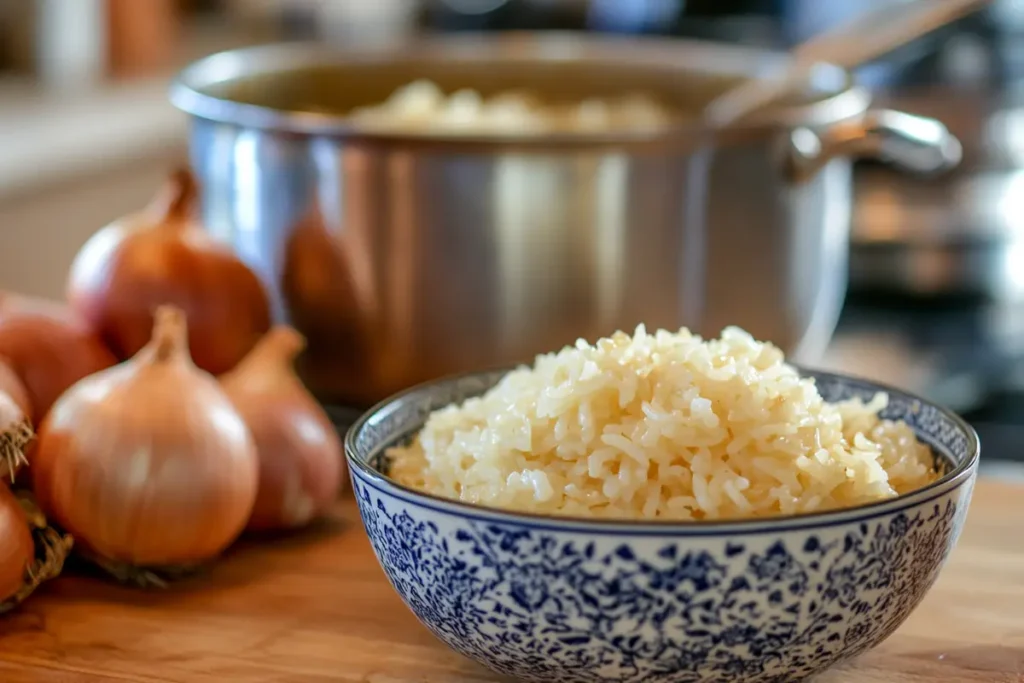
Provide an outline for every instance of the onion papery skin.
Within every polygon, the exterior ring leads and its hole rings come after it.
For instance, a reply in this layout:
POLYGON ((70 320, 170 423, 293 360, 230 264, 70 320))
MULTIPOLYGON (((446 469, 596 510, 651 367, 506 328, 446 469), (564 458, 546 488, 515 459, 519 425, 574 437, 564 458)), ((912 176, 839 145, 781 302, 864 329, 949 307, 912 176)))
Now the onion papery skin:
POLYGON ((28 579, 27 574, 35 559, 35 546, 28 520, 20 504, 7 486, 0 483, 0 602, 6 601, 16 594, 26 583, 28 579))
POLYGON ((22 410, 9 395, 0 392, 0 481, 13 482, 23 465, 27 464, 26 449, 34 437, 33 428, 22 410))
POLYGON ((32 465, 35 495, 43 511, 75 538, 78 545, 97 558, 136 567, 174 567, 201 564, 222 553, 243 530, 255 502, 258 480, 258 460, 250 432, 213 377, 195 367, 188 357, 183 325, 176 339, 160 338, 160 312, 153 341, 131 360, 80 381, 62 396, 41 426, 32 465), (168 351, 168 344, 181 347, 168 351))
POLYGON ((189 346, 195 365, 216 375, 232 369, 251 349, 272 324, 268 296, 258 276, 229 247, 209 235, 195 219, 197 196, 195 181, 188 171, 180 170, 172 175, 164 191, 143 211, 111 223, 91 237, 77 254, 69 273, 66 296, 71 307, 91 325, 119 359, 127 359, 139 351, 149 340, 153 310, 163 304, 175 305, 184 311, 189 322, 189 346))
POLYGON ((40 421, 60 395, 78 380, 116 364, 117 360, 84 321, 63 305, 8 293, 0 293, 0 361, 15 372, 29 398, 31 420, 40 421))
POLYGON ((20 410, 24 417, 29 423, 33 424, 32 402, 27 390, 15 371, 6 363, 6 362, 0 361, 0 394, 6 395, 20 410))
POLYGON ((237 369, 221 378, 223 388, 252 433, 260 460, 260 480, 257 498, 248 526, 249 531, 270 531, 291 529, 304 526, 328 510, 337 499, 344 472, 344 462, 340 440, 336 430, 321 407, 308 392, 293 370, 294 359, 305 344, 300 334, 285 325, 273 328, 237 369))

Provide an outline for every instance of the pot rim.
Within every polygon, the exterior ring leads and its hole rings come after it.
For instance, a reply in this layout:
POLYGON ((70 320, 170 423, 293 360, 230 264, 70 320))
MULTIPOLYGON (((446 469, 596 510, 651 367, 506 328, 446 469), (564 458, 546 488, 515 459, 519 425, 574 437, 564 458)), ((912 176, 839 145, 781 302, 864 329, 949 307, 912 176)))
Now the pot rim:
MULTIPOLYGON (((546 132, 509 134, 372 129, 361 126, 344 116, 296 111, 239 101, 209 93, 211 88, 258 75, 283 74, 307 68, 429 60, 435 63, 477 62, 551 64, 612 62, 642 69, 671 69, 679 73, 738 78, 754 77, 784 62, 786 53, 706 41, 583 35, 557 32, 537 34, 512 32, 500 34, 468 34, 420 39, 400 48, 343 50, 317 43, 278 43, 225 51, 200 59, 179 72, 170 86, 169 99, 174 106, 195 118, 280 133, 341 138, 347 142, 472 147, 503 147, 532 148, 624 146, 641 148, 692 147, 696 140, 708 140, 707 130, 697 121, 678 122, 653 131, 546 132)), ((773 108, 714 136, 715 144, 766 135, 803 126, 821 127, 862 115, 870 107, 871 93, 855 84, 847 71, 835 65, 820 64, 813 75, 827 94, 805 104, 773 108)))
MULTIPOLYGON (((954 463, 936 480, 922 487, 893 498, 856 506, 816 512, 788 514, 766 517, 697 521, 675 520, 644 520, 563 516, 490 507, 444 497, 402 485, 356 454, 356 440, 359 432, 371 427, 374 419, 405 400, 428 391, 433 387, 476 377, 500 376, 514 368, 463 373, 419 384, 383 400, 363 414, 344 435, 343 448, 350 475, 379 492, 436 512, 490 522, 500 522, 567 531, 588 531, 614 535, 670 535, 682 537, 697 537, 758 534, 802 530, 856 523, 881 516, 894 514, 941 499, 970 482, 976 477, 980 460, 981 446, 977 433, 966 421, 953 411, 910 392, 883 383, 854 376, 795 366, 804 377, 858 385, 932 407, 944 416, 967 440, 967 454, 958 462, 954 463)), ((376 448, 379 457, 387 446, 376 448)))

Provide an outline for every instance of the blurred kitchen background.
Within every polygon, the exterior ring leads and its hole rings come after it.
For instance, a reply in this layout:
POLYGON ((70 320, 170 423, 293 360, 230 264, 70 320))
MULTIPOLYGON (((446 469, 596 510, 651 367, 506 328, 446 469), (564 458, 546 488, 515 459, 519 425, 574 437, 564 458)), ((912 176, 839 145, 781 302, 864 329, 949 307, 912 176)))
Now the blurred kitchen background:
MULTIPOLYGON (((146 202, 172 162, 186 158, 186 117, 167 103, 166 86, 175 71, 202 55, 238 46, 284 40, 315 39, 340 44, 397 42, 422 33, 551 29, 692 37, 784 48, 875 5, 915 0, 0 0, 0 287, 60 298, 66 269, 78 247, 96 228, 146 202)), ((857 77, 875 91, 878 103, 941 119, 964 144, 964 161, 955 172, 929 180, 906 176, 874 162, 856 166, 849 292, 840 325, 820 365, 881 379, 920 392, 962 411, 980 430, 988 459, 1024 459, 1024 0, 996 0, 988 8, 860 70, 857 77)))

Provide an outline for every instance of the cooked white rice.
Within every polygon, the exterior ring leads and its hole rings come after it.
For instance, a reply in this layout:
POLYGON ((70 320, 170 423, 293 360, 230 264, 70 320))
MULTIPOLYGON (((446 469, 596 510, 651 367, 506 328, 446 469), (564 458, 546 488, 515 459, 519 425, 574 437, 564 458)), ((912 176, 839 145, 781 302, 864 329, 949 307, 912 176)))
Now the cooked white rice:
POLYGON ((355 109, 350 115, 353 120, 368 127, 420 131, 425 130, 444 131, 448 133, 485 133, 524 134, 558 131, 607 131, 611 130, 650 131, 662 128, 672 121, 668 109, 650 97, 639 93, 613 98, 591 98, 572 105, 544 103, 529 93, 517 91, 502 92, 487 98, 472 89, 463 89, 447 94, 431 81, 419 80, 399 88, 385 101, 379 104, 355 109))
POLYGON ((881 420, 877 413, 887 405, 887 395, 878 393, 870 403, 856 401, 831 404, 823 400, 811 379, 801 378, 776 346, 759 342, 742 330, 729 327, 719 339, 705 341, 687 331, 647 333, 641 325, 632 337, 621 332, 591 345, 582 340, 558 352, 538 357, 534 367, 514 370, 483 396, 434 412, 410 446, 389 449, 390 475, 404 485, 445 497, 492 507, 547 514, 615 518, 702 520, 769 516, 850 507, 890 498, 925 485, 938 477, 930 449, 904 423, 881 420))

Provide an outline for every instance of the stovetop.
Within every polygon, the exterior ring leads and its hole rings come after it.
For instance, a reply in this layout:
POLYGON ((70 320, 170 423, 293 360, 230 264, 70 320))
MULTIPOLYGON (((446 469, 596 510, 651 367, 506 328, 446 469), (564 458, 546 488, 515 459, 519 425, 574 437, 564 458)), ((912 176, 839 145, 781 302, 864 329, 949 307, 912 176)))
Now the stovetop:
POLYGON ((860 375, 910 391, 956 410, 976 428, 982 441, 985 460, 1024 463, 1024 305, 969 297, 928 300, 892 296, 870 297, 849 296, 831 347, 820 365, 827 369, 860 375))
POLYGON ((1024 43, 1020 38, 1024 2, 998 2, 983 20, 975 17, 950 31, 876 90, 880 103, 942 120, 964 143, 964 161, 956 171, 944 177, 923 180, 900 176, 877 165, 861 164, 857 171, 851 262, 852 290, 826 363, 875 376, 955 409, 975 427, 982 441, 985 461, 1024 463, 1024 235, 1024 212, 1018 199, 1024 178, 1024 153, 1020 143, 1024 122, 1024 43))

